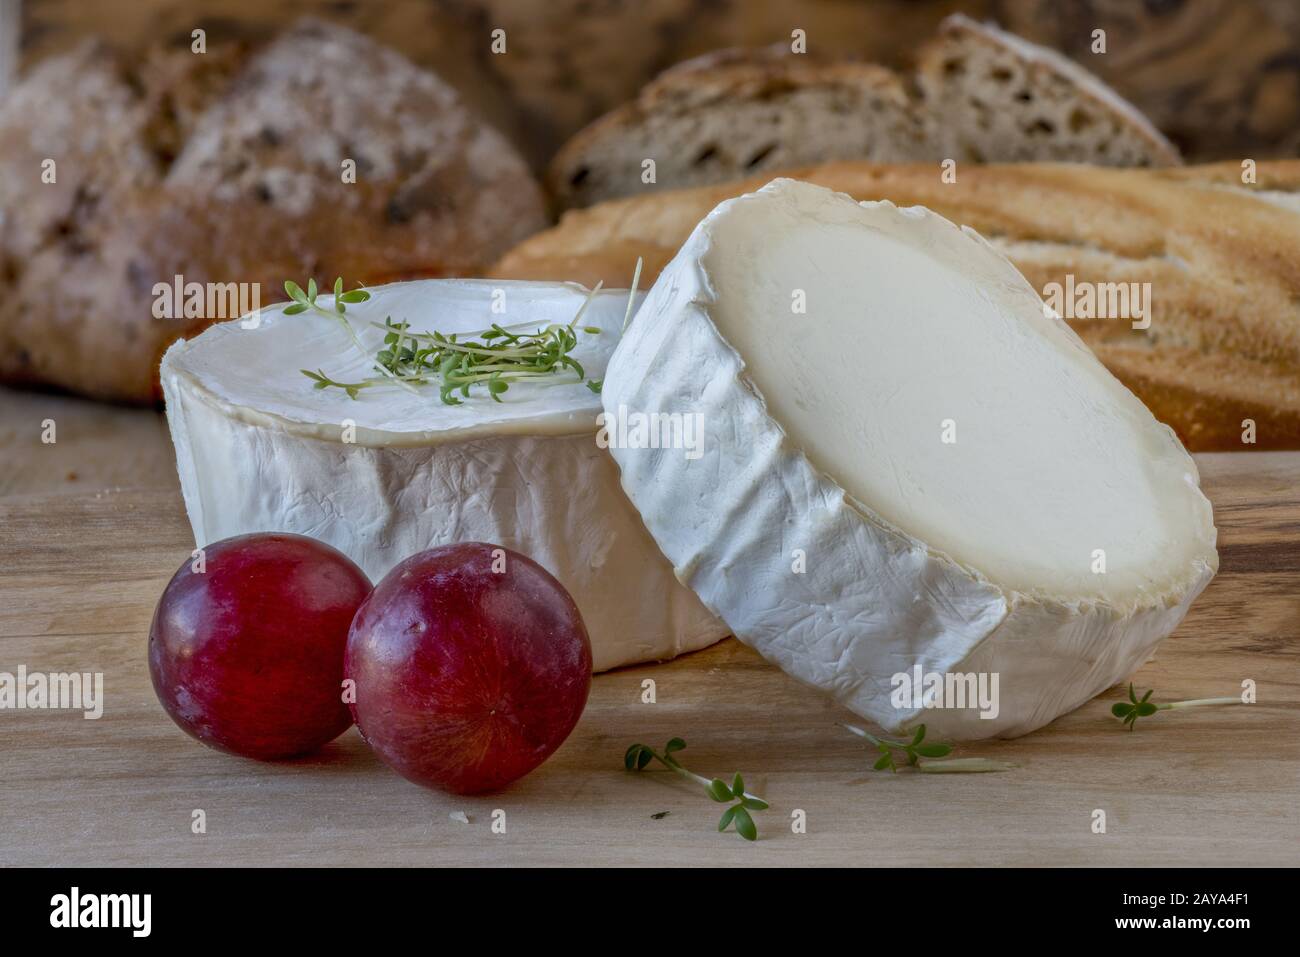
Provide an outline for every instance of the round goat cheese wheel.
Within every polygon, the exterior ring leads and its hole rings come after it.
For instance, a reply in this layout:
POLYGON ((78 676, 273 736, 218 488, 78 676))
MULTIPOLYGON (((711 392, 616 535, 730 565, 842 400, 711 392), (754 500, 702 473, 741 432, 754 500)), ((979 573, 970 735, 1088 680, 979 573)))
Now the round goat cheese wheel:
MULTIPOLYGON (((590 294, 575 284, 427 279, 372 288, 370 301, 347 307, 346 320, 311 312, 286 316, 281 306, 211 328, 170 348, 162 361, 162 383, 185 504, 198 546, 246 532, 287 531, 312 536, 341 549, 377 581, 396 563, 423 549, 456 542, 485 541, 524 553, 546 568, 573 596, 590 634, 595 670, 668 658, 709 645, 727 634, 726 626, 678 581, 620 488, 617 466, 597 441, 600 398, 573 371, 512 384, 496 401, 479 385, 458 405, 443 404, 436 384, 409 389, 390 383, 368 386, 351 397, 341 388, 318 389, 302 370, 326 373, 334 382, 353 383, 376 377, 373 358, 384 342, 384 321, 409 322, 412 331, 470 334, 495 324, 530 329, 572 322, 590 294)), ((601 331, 580 334, 573 355, 589 380, 599 380, 622 330, 629 293, 610 291, 592 296, 578 324, 601 331)), ((318 299, 331 310, 330 295, 318 299)))
POLYGON ((924 724, 951 739, 1020 734, 1038 728, 1130 675, 1175 627, 1218 568, 1212 510, 1199 488, 1196 466, 1174 435, 1110 374, 1007 260, 978 236, 925 209, 864 202, 810 184, 778 179, 757 192, 724 202, 703 220, 656 282, 614 351, 602 395, 610 444, 626 491, 677 574, 741 639, 790 673, 892 731, 924 724))

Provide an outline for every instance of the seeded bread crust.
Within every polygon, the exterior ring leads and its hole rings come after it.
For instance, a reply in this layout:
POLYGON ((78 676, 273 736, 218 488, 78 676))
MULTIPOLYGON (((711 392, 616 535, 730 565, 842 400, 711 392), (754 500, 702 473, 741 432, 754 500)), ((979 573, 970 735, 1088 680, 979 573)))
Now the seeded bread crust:
MULTIPOLYGON (((901 206, 925 205, 957 223, 971 225, 1011 259, 1040 294, 1049 282, 1151 282, 1151 328, 1137 331, 1125 319, 1071 319, 1070 324, 1116 376, 1132 389, 1193 450, 1300 449, 1300 241, 1300 160, 1260 162, 1255 185, 1242 186, 1240 163, 1158 170, 1114 170, 1068 164, 1014 164, 963 167, 955 183, 944 183, 935 164, 901 165, 835 163, 780 172, 867 200, 888 199, 901 206), (1256 443, 1242 443, 1245 419, 1256 422, 1256 443)), ((652 282, 701 218, 722 200, 758 189, 777 174, 766 174, 737 182, 609 202, 566 213, 559 225, 522 243, 497 263, 490 275, 516 279, 567 279, 588 284, 627 285, 638 257, 644 257, 643 286, 652 282)))
POLYGON ((474 118, 441 80, 357 33, 311 20, 302 22, 256 53, 164 51, 129 69, 104 48, 92 44, 42 63, 0 103, 0 282, 0 381, 62 388, 97 398, 142 403, 158 400, 157 363, 171 341, 223 316, 193 320, 154 318, 154 285, 181 274, 187 282, 259 282, 263 304, 283 298, 282 284, 287 278, 374 283, 418 276, 473 275, 515 242, 547 225, 543 196, 524 162, 500 135, 474 118), (40 183, 43 157, 57 161, 57 183, 40 183), (356 162, 356 183, 344 183, 342 163, 356 162))

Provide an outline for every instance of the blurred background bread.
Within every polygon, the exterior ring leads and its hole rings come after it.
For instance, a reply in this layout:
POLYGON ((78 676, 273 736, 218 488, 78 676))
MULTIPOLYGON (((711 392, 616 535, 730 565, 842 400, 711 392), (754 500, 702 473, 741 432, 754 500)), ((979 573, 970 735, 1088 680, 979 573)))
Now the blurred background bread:
POLYGON ((1294 0, 728 0, 386 0, 96 0, 22 0, 22 61, 26 67, 89 36, 101 37, 132 58, 159 41, 188 44, 191 29, 205 26, 210 34, 262 42, 307 13, 363 32, 444 77, 480 115, 511 138, 538 171, 579 128, 634 97, 654 76, 675 63, 725 47, 757 48, 790 40, 794 28, 807 32, 809 54, 831 60, 847 56, 907 71, 946 15, 959 12, 1060 52, 1100 77, 1169 137, 1189 161, 1300 154, 1300 11, 1294 0), (495 55, 488 44, 492 29, 506 30, 508 52, 495 55), (1091 52, 1096 29, 1106 33, 1106 53, 1091 52))
POLYGON ((953 158, 959 161, 990 162, 1049 160, 1122 167, 1175 165, 1181 160, 1177 149, 1139 111, 1088 70, 1047 47, 1029 42, 1002 29, 956 14, 940 23, 937 37, 920 48, 917 77, 923 105, 932 132, 933 154, 915 159, 953 158))
POLYGON ((823 61, 782 43, 755 52, 732 48, 675 65, 643 88, 635 99, 606 114, 568 140, 550 164, 546 182, 561 207, 581 206, 615 197, 715 183, 794 166, 838 160, 999 162, 1025 160, 1056 160, 1112 166, 1162 166, 1180 163, 1178 151, 1140 112, 1092 74, 1060 54, 956 13, 940 23, 937 34, 920 48, 916 75, 900 74, 880 65, 840 60, 823 61))
POLYGON ((432 74, 361 34, 320 21, 306 19, 257 49, 215 38, 207 54, 194 55, 187 46, 152 49, 137 63, 90 39, 41 62, 0 101, 0 278, 0 381, 58 386, 90 397, 148 403, 157 399, 156 364, 169 342, 215 319, 158 319, 153 314, 155 284, 174 281, 258 283, 264 302, 282 298, 284 280, 335 277, 374 283, 405 277, 474 274, 512 244, 546 225, 544 198, 525 162, 501 135, 471 114, 453 90, 432 74), (44 160, 55 159, 55 182, 40 182, 44 160), (343 162, 355 163, 355 182, 345 181, 343 162))
POLYGON ((934 152, 930 131, 901 77, 886 68, 861 62, 825 62, 790 53, 783 44, 767 54, 733 50, 726 56, 709 54, 670 68, 645 87, 638 96, 580 131, 564 145, 549 166, 546 182, 559 207, 570 208, 617 197, 734 180, 763 172, 840 158, 855 158, 885 162, 918 159, 934 152), (645 163, 655 162, 653 180, 647 180, 645 163))

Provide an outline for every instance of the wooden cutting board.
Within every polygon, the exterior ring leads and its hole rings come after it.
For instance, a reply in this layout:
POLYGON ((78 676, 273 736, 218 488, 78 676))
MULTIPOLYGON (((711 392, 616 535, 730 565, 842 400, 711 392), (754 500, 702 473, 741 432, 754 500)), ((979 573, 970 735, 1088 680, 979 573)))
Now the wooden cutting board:
POLYGON ((1135 681, 1165 700, 1235 694, 1246 677, 1258 682, 1258 705, 1159 714, 1129 734, 1107 713, 1117 688, 1026 738, 964 745, 955 753, 1015 761, 1016 771, 982 776, 872 773, 873 756, 837 724, 852 717, 731 640, 663 666, 629 668, 597 677, 586 713, 570 739, 541 770, 496 796, 459 798, 420 789, 385 769, 352 730, 313 758, 264 765, 207 750, 176 729, 154 699, 146 663, 147 628, 158 594, 193 546, 178 494, 169 488, 9 496, 0 500, 0 671, 103 671, 106 705, 99 721, 66 711, 0 711, 0 865, 98 864, 749 865, 1275 865, 1300 863, 1300 453, 1198 455, 1220 530, 1221 573, 1135 681), (687 739, 684 764, 709 776, 743 772, 748 786, 773 804, 758 817, 761 840, 753 845, 714 830, 720 807, 668 772, 625 773, 622 752, 635 740, 659 746, 673 735, 687 739), (1095 809, 1106 812, 1106 834, 1092 833, 1095 809), (641 702, 647 680, 654 680, 656 704, 641 702), (796 810, 806 815, 806 834, 791 829, 796 810), (204 811, 206 834, 191 829, 198 810, 204 811), (504 812, 505 833, 491 827, 497 810, 504 812))

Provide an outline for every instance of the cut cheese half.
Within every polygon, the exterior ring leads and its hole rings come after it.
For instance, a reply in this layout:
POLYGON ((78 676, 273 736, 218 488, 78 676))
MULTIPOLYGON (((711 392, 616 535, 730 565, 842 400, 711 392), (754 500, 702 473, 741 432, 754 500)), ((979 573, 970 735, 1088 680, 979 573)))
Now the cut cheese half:
MULTIPOLYGON (((385 334, 369 322, 410 321, 412 331, 476 332, 491 325, 570 323, 588 296, 575 284, 429 280, 374 287, 370 302, 349 307, 346 315, 366 349, 358 350, 339 321, 313 313, 285 317, 280 307, 263 311, 256 326, 238 320, 213 326, 196 338, 172 345, 162 361, 162 381, 184 499, 198 546, 250 531, 288 531, 316 537, 349 554, 375 582, 400 561, 422 549, 476 539, 515 549, 541 563, 571 592, 590 634, 596 670, 667 658, 712 644, 727 630, 674 575, 619 487, 617 467, 595 441, 600 399, 572 373, 514 385, 495 402, 478 386, 461 406, 442 404, 436 384, 411 391, 389 384, 359 390, 355 400, 339 389, 317 390, 300 369, 323 370, 339 382, 355 382, 374 376, 373 357, 385 334)), ((590 379, 600 379, 622 328, 628 293, 602 292, 593 297, 579 325, 601 328, 599 335, 580 334, 574 353, 590 379)))
POLYGON ((1218 567, 1211 507, 1198 488, 1197 468, 1173 434, 1109 373, 1006 259, 974 233, 924 209, 863 202, 808 184, 778 179, 758 192, 722 203, 703 220, 652 288, 615 352, 602 394, 611 436, 628 438, 614 449, 624 488, 682 581, 762 655, 892 731, 923 724, 954 739, 1019 734, 1039 727, 1131 674, 1175 626, 1218 567), (627 423, 698 416, 704 439, 692 454, 647 441, 627 423), (959 700, 957 675, 984 679, 998 700, 987 704, 959 700), (916 694, 916 676, 942 675, 946 694, 916 694))

